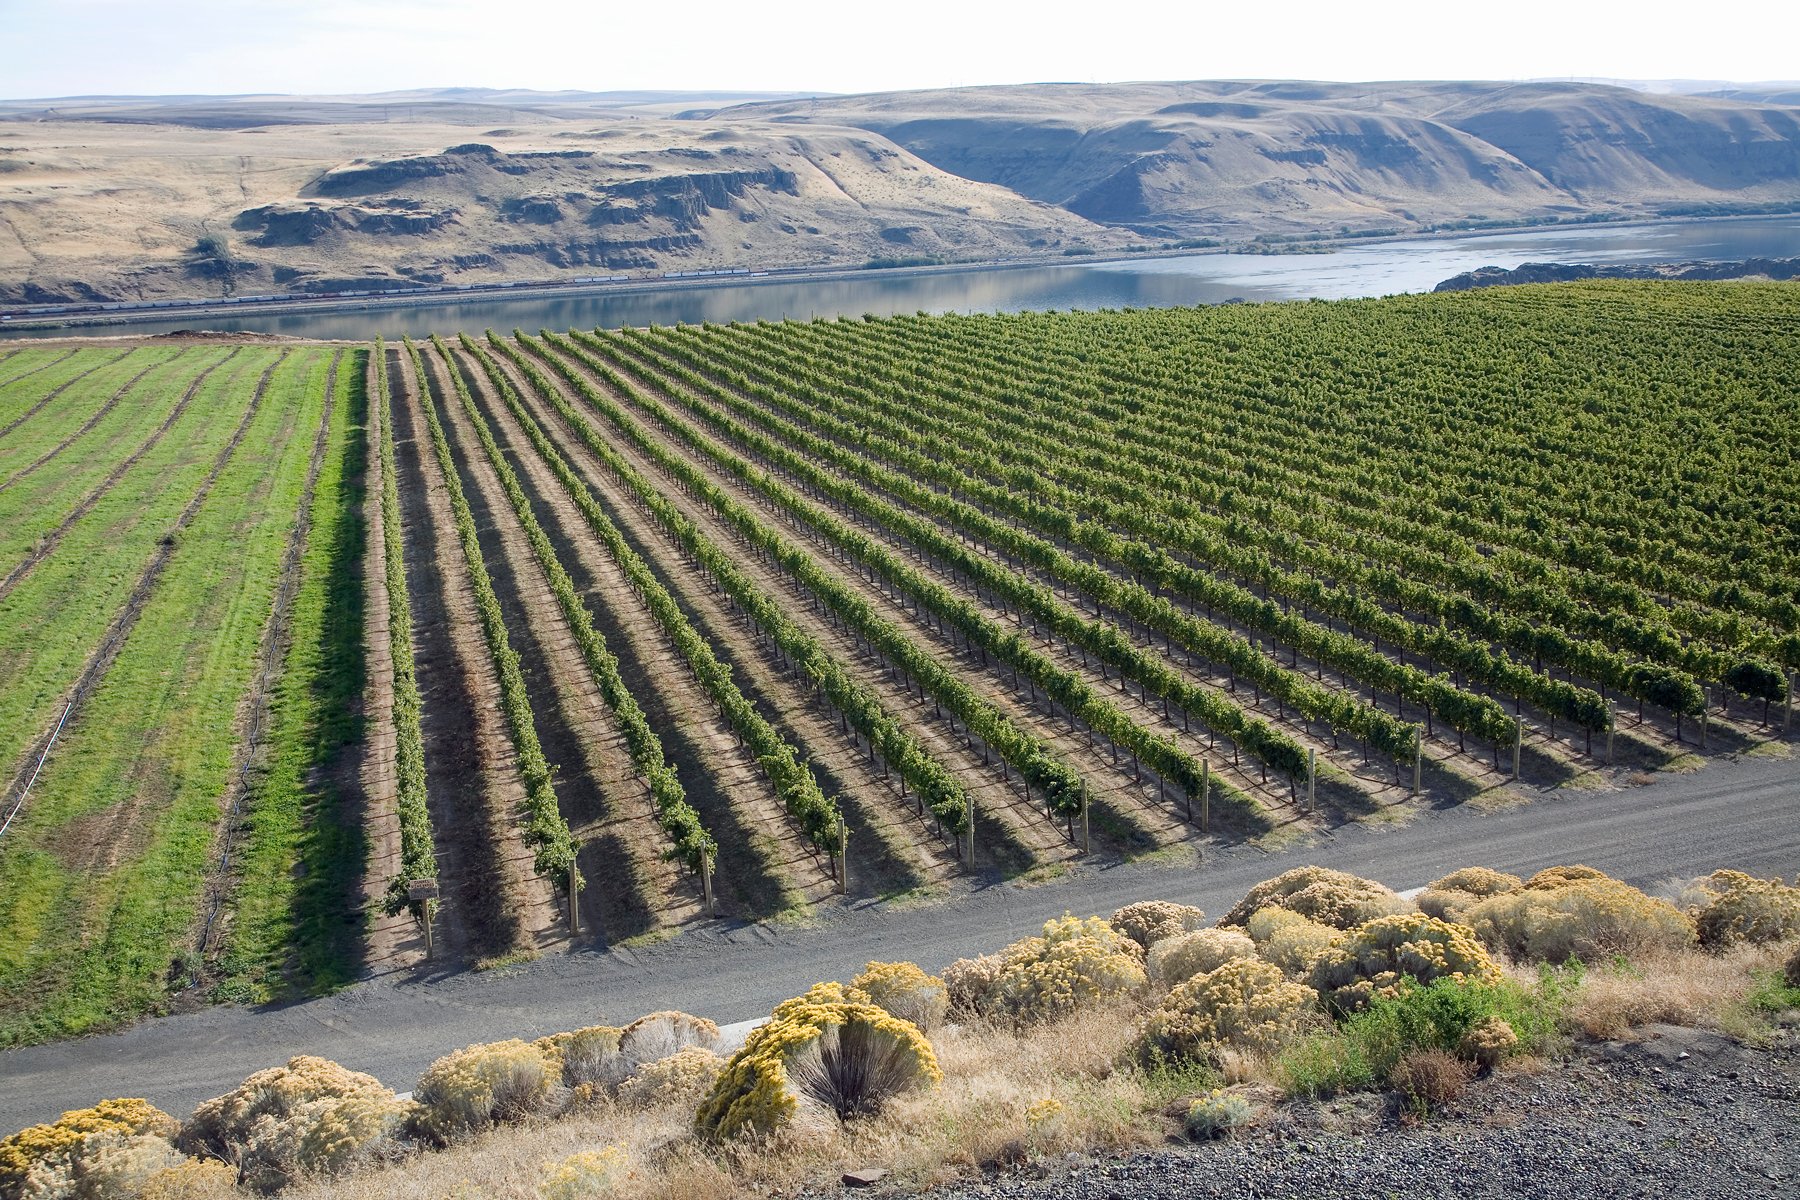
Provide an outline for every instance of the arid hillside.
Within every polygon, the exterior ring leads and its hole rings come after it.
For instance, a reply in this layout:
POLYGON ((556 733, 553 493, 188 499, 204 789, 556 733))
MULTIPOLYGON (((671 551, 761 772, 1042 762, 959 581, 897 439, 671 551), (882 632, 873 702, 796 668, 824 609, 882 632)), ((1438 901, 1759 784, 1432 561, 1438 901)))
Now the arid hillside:
POLYGON ((105 105, 0 118, 0 301, 52 302, 65 298, 130 299, 577 277, 626 272, 853 265, 884 257, 993 258, 1079 246, 1107 250, 1129 236, 995 186, 954 177, 867 131, 732 122, 715 125, 675 120, 641 108, 546 107, 536 110, 434 100, 391 104, 244 105, 206 101, 141 106, 125 114, 105 105))
POLYGON ((169 97, 0 103, 0 302, 160 298, 559 279, 611 274, 862 265, 877 260, 984 260, 1091 252, 1204 237, 1235 243, 1272 235, 1397 232, 1442 225, 1732 211, 1800 203, 1800 109, 1762 98, 1655 95, 1598 84, 1212 82, 1101 85, 1051 84, 829 97, 744 97, 699 93, 533 93, 454 88, 363 97, 169 97))
POLYGON ((1587 84, 1390 83, 1349 84, 1290 81, 1207 81, 1110 85, 1063 84, 908 92, 756 103, 719 111, 713 119, 849 125, 878 132, 949 173, 995 183, 1093 219, 1161 236, 1414 227, 1423 224, 1575 215, 1588 212, 1654 212, 1671 207, 1800 200, 1800 110, 1760 101, 1648 94, 1621 87, 1587 84))

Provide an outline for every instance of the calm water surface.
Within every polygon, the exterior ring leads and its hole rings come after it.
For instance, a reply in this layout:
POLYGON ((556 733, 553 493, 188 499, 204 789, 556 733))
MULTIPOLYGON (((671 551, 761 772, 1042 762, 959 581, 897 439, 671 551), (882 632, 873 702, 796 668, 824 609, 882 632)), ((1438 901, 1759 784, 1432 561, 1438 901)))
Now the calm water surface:
POLYGON ((94 333, 154 333, 198 326, 221 330, 254 330, 308 338, 353 339, 409 334, 583 328, 937 312, 995 312, 1197 305, 1240 299, 1255 301, 1359 297, 1426 291, 1450 276, 1488 264, 1511 268, 1530 261, 1617 263, 1800 257, 1800 217, 1613 227, 1593 226, 1375 243, 1315 254, 1263 255, 1217 254, 1020 268, 975 268, 928 274, 871 273, 846 279, 786 279, 698 288, 671 288, 552 298, 456 300, 399 308, 250 316, 220 315, 90 329, 94 333))

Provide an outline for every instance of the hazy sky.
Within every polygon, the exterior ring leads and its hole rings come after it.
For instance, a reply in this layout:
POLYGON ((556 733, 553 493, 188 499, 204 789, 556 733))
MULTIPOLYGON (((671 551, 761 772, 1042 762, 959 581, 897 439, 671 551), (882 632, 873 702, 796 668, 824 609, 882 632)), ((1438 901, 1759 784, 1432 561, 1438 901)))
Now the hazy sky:
POLYGON ((362 0, 0 0, 0 98, 107 93, 359 92, 450 85, 558 89, 705 89, 859 91, 1024 81, 1264 77, 1341 79, 1591 77, 1763 80, 1793 77, 1795 17, 1785 3, 1715 0, 1699 5, 1528 0, 1496 5, 1289 0, 1275 3, 1144 3, 1139 0, 1019 3, 835 0, 645 2, 641 0, 362 0))

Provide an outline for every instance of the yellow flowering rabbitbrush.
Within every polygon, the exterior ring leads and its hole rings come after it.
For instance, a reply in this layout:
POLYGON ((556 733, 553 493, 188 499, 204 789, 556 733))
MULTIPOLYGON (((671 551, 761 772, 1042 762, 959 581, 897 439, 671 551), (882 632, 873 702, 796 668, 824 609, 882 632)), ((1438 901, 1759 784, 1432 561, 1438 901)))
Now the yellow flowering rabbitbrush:
POLYGON ((944 980, 928 974, 912 962, 869 962, 864 971, 852 980, 851 997, 875 1005, 926 1032, 943 1022, 950 1005, 948 991, 944 980))
POLYGON ((1346 873, 1316 866, 1298 867, 1257 885, 1217 923, 1224 927, 1243 927, 1251 915, 1270 906, 1281 907, 1338 930, 1348 930, 1375 918, 1413 911, 1414 906, 1382 884, 1346 873))
POLYGON ((87 1150, 89 1142, 98 1135, 115 1134, 128 1136, 151 1135, 167 1138, 173 1135, 178 1127, 174 1119, 142 1098, 105 1100, 89 1108, 64 1112, 56 1121, 29 1127, 0 1140, 0 1196, 10 1200, 20 1196, 34 1167, 73 1171, 87 1150))
POLYGON ((1318 1016, 1317 999, 1311 989, 1287 979, 1277 967, 1254 958, 1234 959, 1213 971, 1187 980, 1173 989, 1146 1021, 1140 1045, 1147 1054, 1196 1061, 1216 1061, 1227 1049, 1265 1055, 1273 1052, 1303 1031, 1318 1016))
POLYGON ((1205 974, 1235 959, 1256 957, 1256 943, 1246 934, 1231 929, 1203 929, 1162 939, 1151 946, 1148 962, 1149 974, 1156 983, 1165 987, 1172 987, 1197 975, 1205 974))
POLYGON ((1462 919, 1486 945, 1522 962, 1562 962, 1572 957, 1592 962, 1619 954, 1632 955, 1673 951, 1692 945, 1695 939, 1694 921, 1670 903, 1649 897, 1636 888, 1606 877, 1570 876, 1566 867, 1548 881, 1536 876, 1521 891, 1489 897, 1466 910, 1462 919))
POLYGON ((1114 928, 1147 950, 1158 941, 1201 928, 1206 914, 1198 908, 1169 901, 1153 900, 1133 903, 1115 911, 1108 921, 1114 928))
POLYGON ((768 1023, 752 1031, 743 1048, 731 1057, 695 1116, 696 1132, 709 1139, 772 1135, 792 1123, 802 1110, 840 1120, 876 1113, 896 1093, 916 1085, 935 1086, 943 1079, 934 1051, 917 1028, 872 1005, 842 999, 841 985, 817 985, 807 996, 781 1003, 768 1023))
POLYGON ((1099 917, 1077 918, 1066 916, 1046 922, 1042 935, 1023 939, 1004 948, 991 987, 979 1006, 984 1013, 1006 1016, 1019 1023, 1039 1022, 1066 1016, 1096 1001, 1137 991, 1148 983, 1141 961, 1142 949, 1099 917))
POLYGON ((1244 927, 1256 944, 1259 956, 1278 967, 1292 979, 1306 979, 1318 957, 1344 935, 1340 931, 1283 908, 1271 906, 1253 913, 1244 927))
POLYGON ((1734 870, 1717 870, 1698 885, 1708 899, 1688 912, 1695 922, 1700 943, 1709 950, 1724 950, 1738 944, 1766 945, 1778 943, 1800 935, 1800 887, 1790 886, 1779 878, 1762 879, 1734 870))
POLYGON ((1360 1010, 1375 996, 1396 997, 1410 981, 1426 986, 1441 979, 1496 986, 1502 978, 1499 969, 1469 929, 1418 913, 1379 918, 1360 926, 1320 955, 1310 972, 1310 982, 1328 1008, 1342 1013, 1360 1010))
POLYGON ((1460 921, 1462 913, 1477 902, 1490 896, 1515 892, 1524 885, 1520 877, 1483 867, 1468 867, 1460 869, 1430 883, 1416 899, 1418 908, 1429 915, 1447 921, 1460 921))
POLYGON ((439 1058, 429 1066, 416 1085, 414 1097, 420 1108, 416 1123, 421 1131, 442 1142, 497 1124, 521 1119, 543 1110, 562 1073, 561 1059, 541 1047, 514 1039, 494 1043, 473 1045, 439 1058))

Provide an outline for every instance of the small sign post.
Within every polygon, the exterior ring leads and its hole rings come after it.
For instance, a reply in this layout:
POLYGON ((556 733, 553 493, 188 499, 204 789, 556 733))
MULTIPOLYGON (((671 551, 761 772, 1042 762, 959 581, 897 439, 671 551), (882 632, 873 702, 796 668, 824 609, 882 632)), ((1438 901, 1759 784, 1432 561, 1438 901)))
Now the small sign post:
POLYGON ((703 900, 706 913, 708 917, 715 915, 714 911, 713 872, 713 853, 711 849, 707 849, 702 852, 701 863, 701 879, 703 891, 703 900))
POLYGON ((407 888, 409 901, 420 905, 421 916, 425 943, 425 956, 428 961, 433 957, 433 932, 432 923, 436 902, 440 894, 439 882, 434 878, 411 880, 407 888))
POLYGON ((1315 800, 1316 796, 1315 788, 1316 780, 1316 748, 1309 747, 1307 751, 1307 781, 1306 806, 1309 813, 1316 812, 1315 800))

